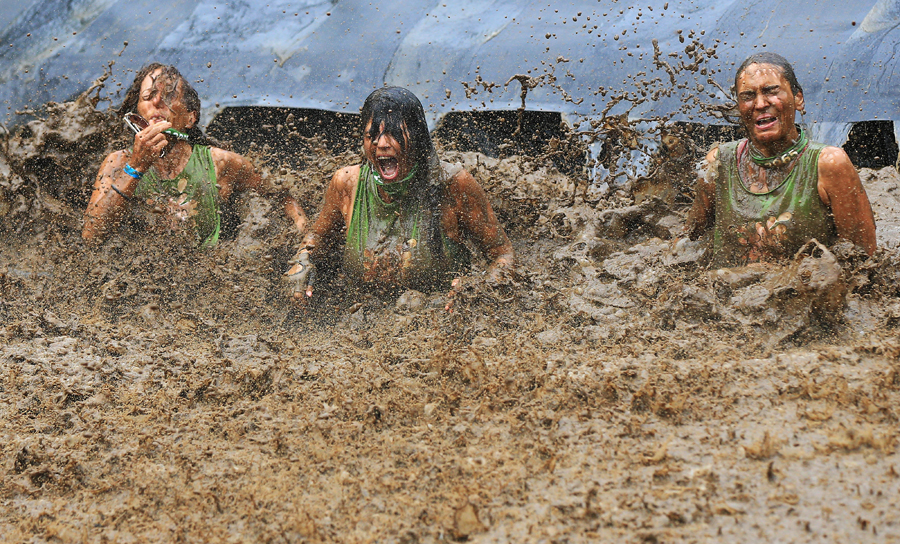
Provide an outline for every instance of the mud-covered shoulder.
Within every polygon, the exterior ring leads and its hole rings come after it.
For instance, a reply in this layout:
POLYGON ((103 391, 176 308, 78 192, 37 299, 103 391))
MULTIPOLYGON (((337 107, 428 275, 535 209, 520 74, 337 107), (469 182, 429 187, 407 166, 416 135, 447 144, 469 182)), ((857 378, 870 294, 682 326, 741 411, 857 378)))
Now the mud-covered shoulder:
POLYGON ((358 182, 361 165, 357 164, 338 169, 333 175, 327 191, 333 194, 339 195, 343 198, 351 198, 355 191, 358 182))
POLYGON ((452 175, 448 176, 447 184, 449 196, 458 202, 462 202, 472 199, 486 199, 486 194, 481 186, 471 173, 459 166, 452 175))
POLYGON ((826 146, 821 149, 818 160, 818 166, 820 173, 831 174, 845 172, 847 169, 856 170, 846 152, 841 148, 833 146, 826 146))
POLYGON ((251 176, 256 171, 252 162, 244 156, 227 150, 216 147, 210 147, 210 155, 215 166, 217 179, 221 182, 222 180, 233 181, 251 176))
POLYGON ((352 165, 341 168, 334 173, 331 183, 334 184, 335 188, 339 188, 344 189, 350 187, 354 187, 358 181, 361 165, 357 164, 356 165, 352 165))

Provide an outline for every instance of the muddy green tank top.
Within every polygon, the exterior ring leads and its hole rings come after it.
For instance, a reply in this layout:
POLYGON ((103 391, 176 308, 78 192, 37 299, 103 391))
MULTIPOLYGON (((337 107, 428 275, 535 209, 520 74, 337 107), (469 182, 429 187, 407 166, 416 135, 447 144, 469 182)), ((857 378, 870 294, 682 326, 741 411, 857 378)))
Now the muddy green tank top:
POLYGON ((812 142, 800 156, 792 174, 782 183, 766 193, 752 193, 738 174, 738 154, 744 152, 745 140, 726 143, 719 147, 717 176, 713 263, 717 266, 741 266, 752 262, 771 261, 793 256, 799 248, 811 238, 815 238, 825 245, 832 245, 838 239, 831 213, 821 200, 818 191, 818 158, 825 145, 812 142))
POLYGON ((201 247, 212 247, 218 242, 221 224, 218 201, 218 186, 216 182, 215 167, 209 146, 194 145, 192 152, 184 169, 173 179, 160 179, 154 168, 150 168, 141 179, 135 192, 135 197, 155 201, 170 213, 178 216, 180 220, 192 221, 201 247))
POLYGON ((387 204, 378 193, 375 175, 367 163, 361 166, 356 194, 346 235, 343 262, 345 271, 355 280, 390 287, 404 287, 420 289, 446 288, 454 277, 468 272, 470 265, 470 253, 466 247, 450 239, 441 232, 443 255, 434 255, 426 238, 428 216, 418 201, 408 195, 395 198, 387 204))

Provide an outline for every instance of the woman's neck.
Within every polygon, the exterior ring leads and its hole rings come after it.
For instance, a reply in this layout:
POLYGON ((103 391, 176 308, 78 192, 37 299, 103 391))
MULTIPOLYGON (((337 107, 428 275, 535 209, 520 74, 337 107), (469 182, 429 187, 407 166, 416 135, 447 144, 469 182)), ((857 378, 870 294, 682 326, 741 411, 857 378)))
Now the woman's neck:
POLYGON ((795 127, 785 138, 769 143, 751 142, 761 155, 765 157, 773 157, 783 153, 796 144, 800 138, 800 133, 795 127))

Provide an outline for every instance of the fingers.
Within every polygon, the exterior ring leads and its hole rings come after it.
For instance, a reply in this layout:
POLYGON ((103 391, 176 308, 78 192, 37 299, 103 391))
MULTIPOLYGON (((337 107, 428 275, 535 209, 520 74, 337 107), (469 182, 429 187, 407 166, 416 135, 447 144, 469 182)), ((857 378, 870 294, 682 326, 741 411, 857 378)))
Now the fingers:
POLYGON ((296 302, 303 302, 311 298, 313 294, 313 286, 308 284, 304 285, 296 281, 291 281, 290 296, 296 302))
POLYGON ((133 166, 140 171, 144 171, 149 168, 165 149, 168 144, 166 137, 162 132, 172 126, 168 121, 162 121, 157 123, 153 124, 139 132, 135 136, 132 156, 133 166))
POLYGON ((297 261, 285 274, 286 279, 290 287, 291 296, 295 300, 303 300, 306 298, 311 298, 313 291, 312 287, 315 275, 315 266, 309 260, 309 254, 306 252, 301 252, 297 257, 297 261))
POLYGON ((308 285, 306 280, 308 276, 309 270, 308 266, 300 263, 297 263, 290 268, 285 274, 287 281, 291 284, 294 294, 301 293, 306 290, 308 285))
POLYGON ((313 290, 311 286, 308 286, 305 292, 294 292, 292 295, 293 300, 297 302, 302 302, 312 297, 313 290))
POLYGON ((445 307, 445 311, 452 313, 456 294, 456 290, 459 286, 461 282, 460 278, 457 277, 452 280, 451 285, 451 289, 448 293, 448 301, 445 307))
POLYGON ((173 127, 171 122, 162 120, 155 123, 150 124, 148 127, 141 131, 142 133, 146 133, 150 135, 154 135, 159 134, 168 129, 173 127))
POLYGON ((316 267, 307 261, 307 270, 306 283, 308 296, 311 296, 312 290, 312 286, 314 282, 316 274, 316 267))

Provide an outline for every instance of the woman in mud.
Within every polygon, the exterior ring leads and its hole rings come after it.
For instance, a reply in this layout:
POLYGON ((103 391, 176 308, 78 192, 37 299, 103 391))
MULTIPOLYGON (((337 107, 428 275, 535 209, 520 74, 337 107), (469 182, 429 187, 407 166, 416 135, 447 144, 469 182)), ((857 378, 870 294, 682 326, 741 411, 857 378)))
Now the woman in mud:
POLYGON ((795 124, 795 114, 804 112, 803 92, 790 64, 780 55, 767 52, 748 57, 737 70, 734 89, 742 126, 748 138, 714 147, 706 156, 706 163, 697 185, 696 196, 685 227, 692 239, 713 227, 713 260, 722 265, 741 265, 791 256, 812 237, 829 246, 839 238, 851 241, 871 255, 876 249, 875 224, 870 204, 855 167, 842 149, 808 141, 807 132, 795 124))
POLYGON ((386 87, 369 94, 362 109, 364 163, 343 168, 335 173, 326 191, 323 207, 296 258, 296 263, 287 273, 296 299, 312 297, 311 276, 312 262, 341 250, 344 269, 354 281, 382 288, 409 287, 424 289, 448 286, 469 269, 469 254, 463 240, 471 240, 491 261, 488 272, 492 278, 514 263, 512 246, 497 219, 483 190, 469 173, 439 160, 429 134, 422 105, 412 92, 398 87, 386 87))
POLYGON ((137 114, 143 119, 137 117, 133 148, 114 152, 105 159, 98 174, 86 212, 82 236, 86 241, 99 242, 116 225, 128 206, 145 212, 149 231, 159 227, 185 233, 203 247, 211 247, 217 243, 221 224, 220 206, 236 192, 250 189, 279 198, 288 217, 301 233, 306 223, 305 214, 295 199, 285 191, 274 193, 264 182, 249 160, 239 155, 210 145, 197 126, 200 110, 200 101, 196 92, 175 67, 152 63, 141 69, 135 78, 118 113, 122 115, 137 114))

